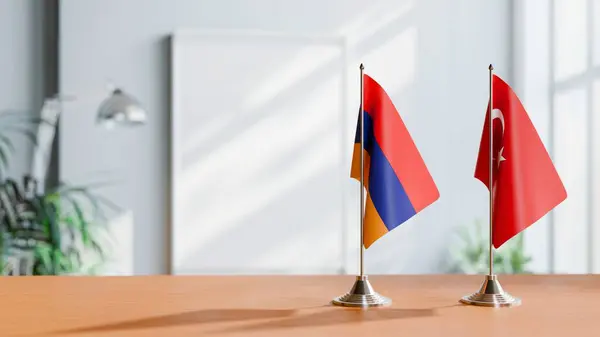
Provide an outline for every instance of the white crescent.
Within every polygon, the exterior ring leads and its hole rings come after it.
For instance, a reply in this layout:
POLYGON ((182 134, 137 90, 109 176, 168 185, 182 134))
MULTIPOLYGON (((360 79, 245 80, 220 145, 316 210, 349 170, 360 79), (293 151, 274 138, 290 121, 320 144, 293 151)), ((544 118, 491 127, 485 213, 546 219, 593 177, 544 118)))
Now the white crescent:
POLYGON ((499 109, 493 109, 492 112, 492 123, 495 118, 498 118, 501 122, 503 134, 504 134, 505 124, 504 117, 502 113, 499 109))
MULTIPOLYGON (((500 120, 502 127, 502 135, 504 136, 505 127, 505 123, 503 113, 498 109, 493 109, 492 112, 492 121, 497 118, 500 120)), ((498 156, 499 160, 498 161, 498 167, 502 161, 506 160, 507 159, 503 157, 503 153, 504 147, 502 146, 499 151, 498 156)), ((493 130, 493 126, 490 126, 490 130, 493 130)))

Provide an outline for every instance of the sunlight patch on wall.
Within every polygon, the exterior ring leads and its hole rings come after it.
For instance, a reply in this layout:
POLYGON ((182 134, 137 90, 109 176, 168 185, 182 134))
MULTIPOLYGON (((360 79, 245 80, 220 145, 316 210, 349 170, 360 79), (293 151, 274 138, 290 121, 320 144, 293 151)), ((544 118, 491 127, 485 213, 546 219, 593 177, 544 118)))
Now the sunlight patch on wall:
POLYGON ((330 72, 339 73, 339 68, 341 68, 342 41, 340 38, 339 46, 324 45, 322 46, 305 48, 299 52, 289 61, 277 67, 270 67, 270 74, 265 78, 257 78, 257 83, 256 87, 250 90, 246 96, 242 104, 242 109, 254 109, 263 105, 273 99, 281 93, 306 78, 315 78, 311 74, 318 72, 330 72))
POLYGON ((414 0, 399 0, 392 3, 380 3, 364 7, 366 7, 359 18, 338 29, 338 34, 348 36, 348 43, 351 47, 371 37, 382 30, 382 29, 398 20, 407 19, 411 11, 414 7, 414 0))
MULTIPOLYGON (((394 100, 393 94, 401 91, 414 82, 416 70, 418 66, 417 55, 418 30, 414 27, 410 27, 380 47, 364 55, 365 68, 365 72, 373 77, 386 91, 394 100)), ((400 106, 396 105, 396 109, 400 110, 400 106)), ((399 104, 395 100, 394 104, 399 104)))

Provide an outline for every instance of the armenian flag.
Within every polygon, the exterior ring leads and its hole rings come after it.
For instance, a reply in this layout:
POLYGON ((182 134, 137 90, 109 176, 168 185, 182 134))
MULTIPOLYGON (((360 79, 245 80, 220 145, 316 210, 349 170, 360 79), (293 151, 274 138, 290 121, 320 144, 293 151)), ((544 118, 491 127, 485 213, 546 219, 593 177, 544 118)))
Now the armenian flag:
MULTIPOLYGON (((364 134, 364 187, 367 191, 363 231, 363 245, 367 248, 384 235, 409 219, 439 198, 439 192, 420 154, 398 112, 384 89, 368 75, 363 74, 364 134)), ((361 121, 359 116, 355 140, 351 171, 351 177, 360 181, 361 121)))

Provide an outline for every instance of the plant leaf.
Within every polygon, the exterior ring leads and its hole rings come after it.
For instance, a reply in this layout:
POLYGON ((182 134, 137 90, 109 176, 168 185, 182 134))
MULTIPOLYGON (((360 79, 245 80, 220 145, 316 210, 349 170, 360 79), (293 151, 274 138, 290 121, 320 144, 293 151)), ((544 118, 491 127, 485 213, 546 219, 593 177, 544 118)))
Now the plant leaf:
POLYGON ((59 215, 57 210, 54 204, 45 202, 42 199, 41 204, 41 214, 44 218, 42 219, 47 222, 48 228, 48 232, 51 244, 55 249, 61 249, 61 230, 59 222, 59 215))
POLYGON ((4 172, 9 166, 9 162, 7 154, 3 146, 0 145, 0 171, 2 172, 2 176, 4 176, 4 172))
POLYGON ((91 247, 99 256, 102 261, 103 261, 106 259, 106 255, 104 250, 100 244, 96 240, 92 240, 90 241, 91 247))
POLYGON ((54 266, 52 256, 52 251, 51 247, 47 244, 38 244, 35 249, 36 259, 42 263, 43 267, 48 274, 54 274, 54 266))
POLYGON ((15 152, 16 150, 12 141, 9 137, 5 135, 0 133, 0 144, 2 144, 6 146, 11 153, 11 154, 15 152))
POLYGON ((10 228, 16 228, 17 224, 17 218, 16 211, 13 204, 11 199, 8 194, 6 189, 2 188, 0 191, 0 204, 2 208, 6 214, 6 218, 8 219, 8 224, 10 228))
POLYGON ((81 232, 82 240, 83 244, 87 246, 88 244, 89 246, 89 240, 88 223, 85 217, 84 213, 79 205, 76 200, 72 200, 72 204, 78 221, 79 221, 79 227, 81 232))

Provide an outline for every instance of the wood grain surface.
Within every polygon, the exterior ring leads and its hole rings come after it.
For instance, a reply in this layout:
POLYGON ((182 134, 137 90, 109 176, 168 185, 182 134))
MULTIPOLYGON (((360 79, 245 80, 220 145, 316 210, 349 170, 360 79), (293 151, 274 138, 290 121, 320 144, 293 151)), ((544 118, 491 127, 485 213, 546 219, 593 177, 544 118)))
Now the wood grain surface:
POLYGON ((480 336, 523 337, 542 336, 600 336, 600 276, 557 276, 531 275, 498 277, 505 289, 524 301, 521 307, 498 309, 466 306, 458 303, 459 298, 478 289, 483 276, 432 275, 428 276, 371 276, 370 280, 375 289, 393 300, 392 307, 364 310, 333 307, 328 304, 332 298, 349 290, 355 279, 351 276, 193 276, 101 277, 0 277, 1 309, 0 336, 262 336, 480 336))

